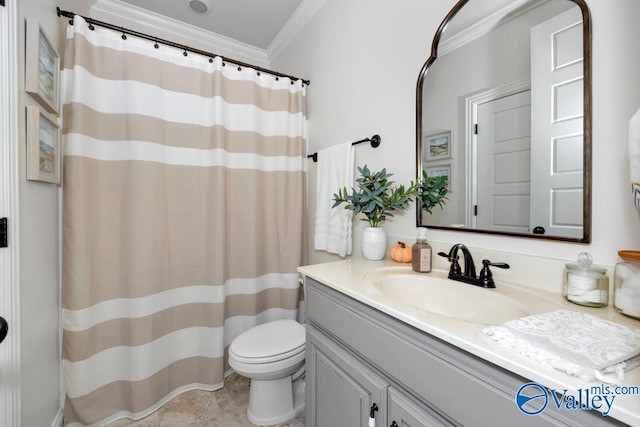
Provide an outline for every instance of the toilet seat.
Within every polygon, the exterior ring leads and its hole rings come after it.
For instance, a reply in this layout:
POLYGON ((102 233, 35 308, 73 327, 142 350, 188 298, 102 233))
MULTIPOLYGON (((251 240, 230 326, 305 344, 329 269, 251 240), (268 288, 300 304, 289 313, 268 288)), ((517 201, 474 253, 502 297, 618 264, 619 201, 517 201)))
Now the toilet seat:
POLYGON ((305 348, 305 327, 292 319, 285 319, 261 324, 244 332, 234 339, 229 348, 229 357, 240 363, 249 364, 264 364, 273 363, 292 358, 304 352, 305 348))

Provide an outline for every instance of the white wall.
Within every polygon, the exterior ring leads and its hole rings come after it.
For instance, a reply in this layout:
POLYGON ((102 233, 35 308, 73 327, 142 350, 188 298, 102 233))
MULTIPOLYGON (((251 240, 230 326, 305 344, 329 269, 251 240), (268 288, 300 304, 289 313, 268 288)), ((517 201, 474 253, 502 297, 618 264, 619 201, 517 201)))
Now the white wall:
MULTIPOLYGON (((20 344, 21 424, 25 426, 43 426, 62 425, 61 385, 60 372, 61 363, 60 350, 60 249, 59 228, 61 211, 59 203, 60 187, 54 185, 26 180, 26 158, 25 107, 29 105, 38 106, 37 102, 24 91, 25 37, 25 19, 36 20, 57 50, 62 56, 64 41, 63 28, 67 21, 56 17, 56 6, 65 4, 54 0, 25 0, 18 2, 18 36, 19 44, 18 73, 19 79, 18 102, 19 156, 18 160, 19 176, 18 188, 19 196, 19 242, 20 344)), ((77 0, 72 5, 80 6, 77 0)))
POLYGON ((18 4, 18 39, 19 43, 18 72, 19 79, 18 100, 19 157, 18 162, 19 175, 18 190, 19 204, 20 336, 20 348, 21 424, 25 426, 47 426, 62 425, 62 404, 61 357, 60 342, 61 338, 60 315, 61 310, 60 293, 60 186, 26 180, 26 158, 25 107, 29 105, 40 105, 24 91, 25 37, 25 20, 36 20, 62 58, 67 19, 57 17, 56 6, 85 13, 89 10, 85 0, 20 0, 18 4))
MULTIPOLYGON (((272 58, 273 68, 299 75, 312 81, 308 89, 309 153, 333 144, 363 138, 379 132, 383 144, 377 149, 361 146, 356 149, 356 163, 378 169, 384 167, 395 173, 396 181, 407 183, 415 176, 415 88, 418 72, 429 54, 431 41, 440 21, 456 1, 427 2, 422 0, 405 0, 401 6, 393 2, 357 0, 328 0, 323 8, 288 47, 276 58, 272 58)), ((614 265, 619 248, 640 249, 640 223, 630 200, 627 158, 627 122, 640 105, 640 80, 636 77, 640 64, 640 52, 637 48, 640 30, 634 18, 640 15, 640 3, 636 0, 587 0, 592 15, 593 57, 593 156, 592 243, 588 245, 437 230, 430 230, 431 240, 449 244, 463 242, 472 247, 572 260, 582 251, 589 251, 597 264, 614 265)), ((384 225, 388 234, 413 240, 415 233, 415 213, 412 209, 384 225)), ((312 236, 315 201, 315 166, 309 162, 309 229, 312 236)), ((313 241, 309 238, 310 264, 339 258, 313 250, 313 241)), ((354 231, 354 256, 360 256, 358 248, 361 224, 354 231)))
POLYGON ((60 410, 60 395, 59 306, 59 241, 58 237, 59 223, 59 187, 47 184, 26 181, 26 168, 25 105, 39 105, 24 92, 24 31, 26 18, 38 20, 43 30, 59 51, 59 44, 54 1, 39 0, 19 3, 19 74, 20 78, 19 103, 19 133, 20 149, 19 153, 20 243, 21 378, 22 425, 52 425, 60 410))

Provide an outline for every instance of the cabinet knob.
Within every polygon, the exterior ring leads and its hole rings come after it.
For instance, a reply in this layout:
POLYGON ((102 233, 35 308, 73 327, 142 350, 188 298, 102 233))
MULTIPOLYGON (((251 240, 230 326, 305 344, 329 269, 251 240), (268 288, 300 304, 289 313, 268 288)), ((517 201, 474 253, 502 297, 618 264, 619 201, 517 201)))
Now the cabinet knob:
POLYGON ((8 324, 6 320, 2 317, 0 317, 0 344, 6 338, 8 331, 8 324))
POLYGON ((370 409, 370 418, 375 418, 375 412, 379 410, 379 409, 376 403, 373 403, 370 409))
POLYGON ((393 421, 391 425, 389 426, 392 427, 399 427, 397 423, 395 422, 397 421, 393 421))
POLYGON ((375 421, 375 412, 379 410, 379 409, 376 403, 373 403, 371 407, 370 408, 370 415, 368 423, 368 427, 375 427, 376 422, 375 421))

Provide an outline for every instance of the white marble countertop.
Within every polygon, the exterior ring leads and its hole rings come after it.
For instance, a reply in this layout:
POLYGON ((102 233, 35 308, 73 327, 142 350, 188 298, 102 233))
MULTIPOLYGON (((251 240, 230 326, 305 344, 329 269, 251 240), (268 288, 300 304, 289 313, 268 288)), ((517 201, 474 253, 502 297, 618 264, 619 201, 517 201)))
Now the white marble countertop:
MULTIPOLYGON (((395 268, 414 275, 409 264, 400 264, 389 260, 373 261, 362 259, 347 259, 347 260, 301 267, 297 270, 303 275, 317 280, 338 291, 400 320, 414 327, 481 358, 551 389, 561 391, 566 388, 571 392, 589 389, 602 383, 585 381, 569 375, 559 370, 544 367, 525 357, 500 345, 482 332, 488 325, 469 321, 464 321, 427 312, 388 297, 380 292, 372 291, 372 287, 365 282, 364 277, 366 273, 379 268, 395 268)), ((525 288, 501 282, 496 278, 497 290, 485 290, 489 292, 498 291, 512 298, 526 299, 522 302, 532 313, 541 313, 560 308, 564 308, 591 314, 597 317, 625 325, 635 330, 640 330, 640 322, 620 314, 611 307, 595 308, 584 307, 567 302, 560 294, 534 288, 525 288)), ((616 395, 608 416, 633 426, 640 426, 640 395, 616 395)), ((640 366, 626 373, 622 386, 634 387, 636 391, 640 388, 640 366)), ((440 277, 446 277, 447 272, 435 270, 431 274, 440 277)))

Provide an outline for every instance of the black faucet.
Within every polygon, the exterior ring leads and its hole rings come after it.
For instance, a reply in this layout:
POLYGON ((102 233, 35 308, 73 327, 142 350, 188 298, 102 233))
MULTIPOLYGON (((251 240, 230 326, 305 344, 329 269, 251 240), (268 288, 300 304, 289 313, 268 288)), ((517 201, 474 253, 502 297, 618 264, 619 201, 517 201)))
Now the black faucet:
POLYGON ((495 288, 495 283, 492 277, 492 273, 489 267, 494 266, 500 268, 511 268, 507 263, 493 263, 487 259, 482 260, 483 266, 479 275, 476 277, 475 265, 471 253, 464 244, 458 243, 451 248, 448 254, 439 251, 438 255, 445 257, 451 262, 451 265, 448 277, 449 279, 487 288, 495 288), (464 271, 463 273, 459 263, 458 251, 462 251, 464 263, 464 271))

